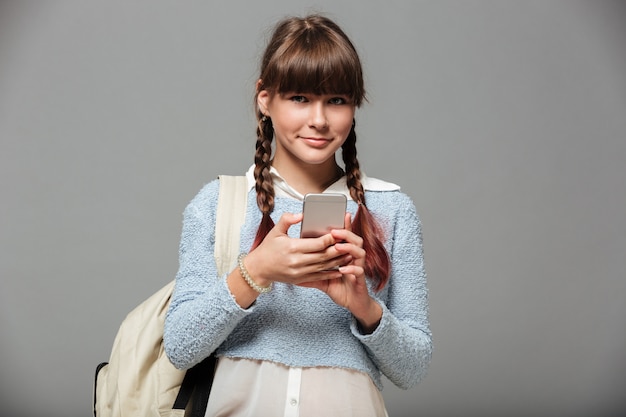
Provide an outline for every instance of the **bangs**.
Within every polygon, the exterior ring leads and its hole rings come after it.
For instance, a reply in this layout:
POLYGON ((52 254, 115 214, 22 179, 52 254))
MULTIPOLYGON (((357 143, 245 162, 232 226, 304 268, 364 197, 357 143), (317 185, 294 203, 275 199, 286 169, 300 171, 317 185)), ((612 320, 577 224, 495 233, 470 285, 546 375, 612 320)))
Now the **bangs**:
POLYGON ((328 33, 322 33, 314 31, 307 31, 284 45, 273 53, 273 58, 268 64, 263 82, 265 88, 280 94, 289 93, 307 93, 319 95, 335 94, 348 96, 354 105, 360 106, 365 97, 360 60, 356 52, 351 44, 347 44, 343 39, 328 36, 328 33))

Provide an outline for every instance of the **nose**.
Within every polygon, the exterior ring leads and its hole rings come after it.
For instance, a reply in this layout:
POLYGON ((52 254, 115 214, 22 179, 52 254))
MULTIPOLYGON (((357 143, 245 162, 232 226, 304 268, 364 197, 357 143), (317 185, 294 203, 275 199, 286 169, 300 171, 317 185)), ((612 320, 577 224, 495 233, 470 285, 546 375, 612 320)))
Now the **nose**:
POLYGON ((324 129, 328 127, 328 121, 326 115, 326 109, 325 104, 321 100, 317 100, 310 106, 310 118, 309 125, 317 129, 324 129))

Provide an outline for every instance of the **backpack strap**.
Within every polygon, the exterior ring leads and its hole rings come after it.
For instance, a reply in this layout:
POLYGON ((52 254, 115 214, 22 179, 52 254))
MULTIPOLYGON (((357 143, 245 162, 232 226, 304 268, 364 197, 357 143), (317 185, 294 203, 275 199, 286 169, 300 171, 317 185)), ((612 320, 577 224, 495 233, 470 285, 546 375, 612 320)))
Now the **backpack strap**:
POLYGON ((245 219, 248 191, 247 178, 244 176, 231 176, 221 175, 218 177, 220 183, 216 217, 215 244, 214 254, 217 266, 219 277, 228 272, 233 268, 239 252, 240 238, 240 231, 245 219))
MULTIPOLYGON (((224 176, 219 176, 220 183, 216 217, 215 243, 214 254, 217 265, 219 277, 228 272, 234 267, 239 251, 240 231, 245 219, 248 192, 247 185, 247 180, 245 176, 224 176)), ((191 405, 186 415, 190 417, 204 417, 212 384, 216 363, 216 356, 212 354, 195 366, 187 371, 174 404, 173 409, 181 410, 187 408, 187 404, 191 401, 191 405)))
POLYGON ((205 415, 216 366, 216 356, 212 354, 193 367, 187 370, 184 377, 172 408, 174 410, 186 410, 184 417, 204 417, 205 415))

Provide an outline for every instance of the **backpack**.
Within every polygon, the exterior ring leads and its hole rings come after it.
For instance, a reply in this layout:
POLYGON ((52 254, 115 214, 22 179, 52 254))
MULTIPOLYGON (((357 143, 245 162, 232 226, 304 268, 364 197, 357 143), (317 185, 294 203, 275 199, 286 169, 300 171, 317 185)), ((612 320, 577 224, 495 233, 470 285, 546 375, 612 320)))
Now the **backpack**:
MULTIPOLYGON (((165 355, 163 344, 163 327, 174 285, 174 279, 132 310, 122 322, 114 341, 109 361, 101 363, 96 368, 93 397, 95 417, 204 417, 215 368, 216 360, 213 354, 197 365, 186 371, 176 369, 165 355)), ((216 219, 216 238, 214 254, 220 276, 231 269, 236 261, 239 249, 239 231, 244 221, 247 202, 247 182, 245 176, 219 176, 220 183, 216 219)))

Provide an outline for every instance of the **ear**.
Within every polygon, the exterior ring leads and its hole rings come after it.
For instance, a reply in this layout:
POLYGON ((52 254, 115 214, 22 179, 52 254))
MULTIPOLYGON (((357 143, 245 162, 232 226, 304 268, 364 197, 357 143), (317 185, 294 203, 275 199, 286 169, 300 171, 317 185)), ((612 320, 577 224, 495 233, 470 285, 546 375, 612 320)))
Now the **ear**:
POLYGON ((257 91, 257 104, 260 111, 263 115, 269 116, 269 112, 268 107, 270 100, 270 93, 266 90, 260 90, 262 87, 262 80, 258 80, 256 85, 257 91))

